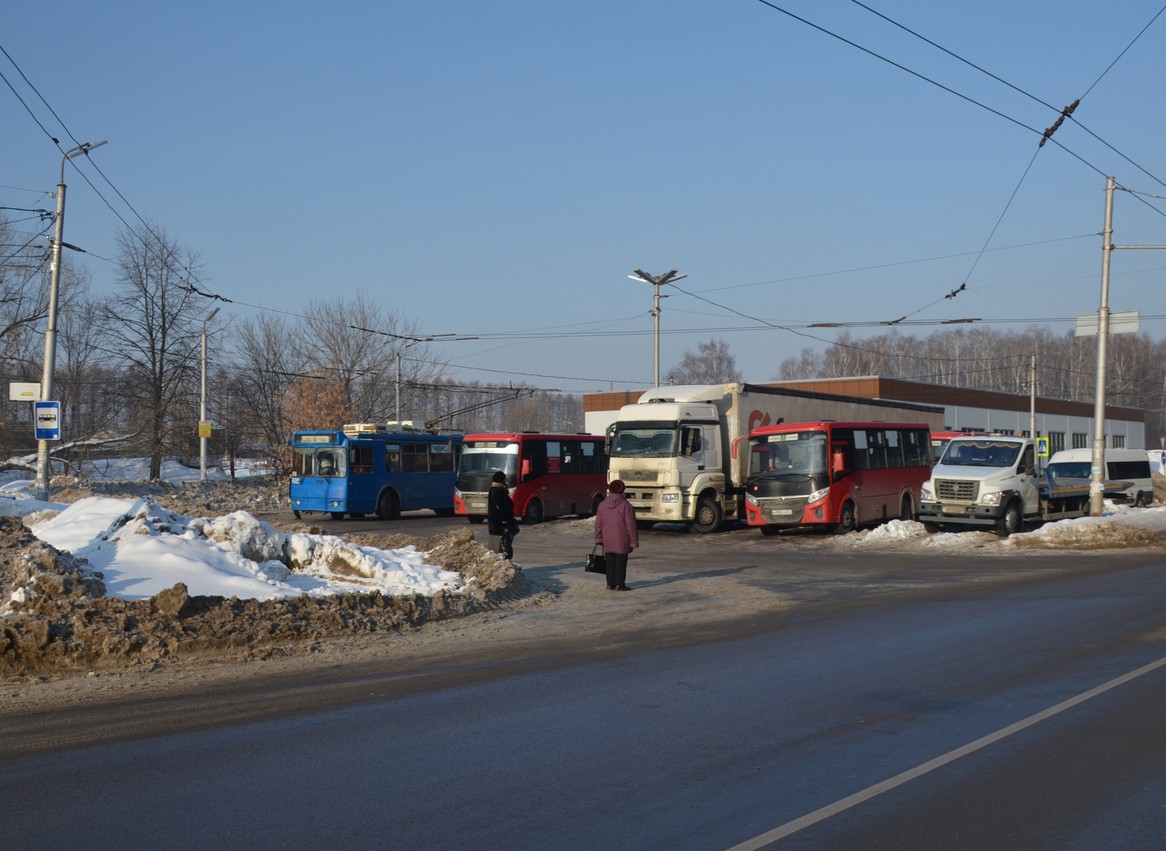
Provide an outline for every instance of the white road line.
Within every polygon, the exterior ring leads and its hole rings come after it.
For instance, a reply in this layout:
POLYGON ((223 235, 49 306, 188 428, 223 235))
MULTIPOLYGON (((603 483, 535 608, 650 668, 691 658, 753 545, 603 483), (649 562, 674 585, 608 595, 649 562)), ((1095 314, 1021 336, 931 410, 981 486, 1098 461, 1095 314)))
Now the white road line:
POLYGON ((730 848, 726 851, 754 851, 893 789, 1082 703, 1166 665, 1166 656, 1158 660, 1109 681, 999 730, 819 809, 730 848))

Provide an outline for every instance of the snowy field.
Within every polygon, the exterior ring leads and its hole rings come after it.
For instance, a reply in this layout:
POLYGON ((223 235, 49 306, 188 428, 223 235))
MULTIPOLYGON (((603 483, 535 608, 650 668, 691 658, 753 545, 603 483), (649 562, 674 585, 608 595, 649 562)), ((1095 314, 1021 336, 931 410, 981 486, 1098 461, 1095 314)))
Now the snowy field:
MULTIPOLYGON (((134 500, 89 496, 70 505, 33 499, 33 481, 19 480, 0 485, 0 514, 21 516, 36 536, 55 547, 86 559, 104 578, 109 596, 130 600, 145 599, 183 581, 192 595, 271 599, 303 595, 325 596, 352 591, 431 595, 442 590, 458 590, 462 581, 458 574, 426 563, 424 554, 411 547, 388 551, 358 546, 335 536, 281 533, 242 510, 214 518, 190 518, 175 513, 146 497, 134 500), (275 556, 288 551, 298 568, 294 574, 275 556)), ((148 464, 140 458, 95 464, 85 475, 112 481, 145 481, 148 464)), ((163 477, 171 481, 199 481, 199 471, 171 462, 163 467, 163 477)), ((251 475, 251 470, 237 470, 237 475, 251 475)))

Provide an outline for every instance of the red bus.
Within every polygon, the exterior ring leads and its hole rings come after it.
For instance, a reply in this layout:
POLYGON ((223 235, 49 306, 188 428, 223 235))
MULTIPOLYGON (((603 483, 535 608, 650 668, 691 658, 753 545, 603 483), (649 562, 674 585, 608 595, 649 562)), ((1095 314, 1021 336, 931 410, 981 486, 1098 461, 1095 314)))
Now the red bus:
POLYGON ((932 460, 933 464, 937 463, 941 457, 948 444, 953 438, 978 434, 975 432, 953 431, 943 431, 941 432, 931 432, 932 460))
POLYGON ((521 432, 507 433, 472 434, 465 436, 454 491, 454 509, 456 514, 467 516, 469 522, 480 523, 486 518, 488 494, 493 474, 498 471, 505 472, 514 506, 515 516, 530 524, 555 516, 592 514, 606 494, 608 458, 604 450, 604 437, 585 434, 546 434, 521 432))
POLYGON ((827 422, 791 423, 756 428, 750 435, 750 470, 745 489, 745 514, 748 525, 760 527, 763 534, 772 535, 784 528, 814 525, 832 527, 840 533, 888 519, 913 519, 916 515, 921 487, 931 476, 931 445, 929 427, 924 423, 827 422))

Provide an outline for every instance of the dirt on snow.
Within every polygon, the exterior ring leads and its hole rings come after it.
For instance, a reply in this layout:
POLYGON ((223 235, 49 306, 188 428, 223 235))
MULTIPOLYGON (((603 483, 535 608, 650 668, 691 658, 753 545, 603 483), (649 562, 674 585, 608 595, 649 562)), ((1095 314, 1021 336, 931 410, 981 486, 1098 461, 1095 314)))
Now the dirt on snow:
MULTIPOLYGON (((177 662, 241 662, 315 653, 321 642, 347 637, 407 630, 424 623, 519 603, 532 593, 520 568, 476 543, 469 528, 426 538, 365 533, 345 536, 363 546, 390 550, 412 545, 427 555, 426 562, 462 574, 467 590, 424 595, 341 594, 325 598, 303 597, 271 601, 191 595, 181 582, 146 600, 129 601, 105 596, 105 584, 86 562, 38 540, 18 517, 0 517, 0 600, 8 600, 15 589, 33 586, 36 592, 20 603, 9 602, 10 615, 0 620, 0 680, 40 680, 128 669, 148 670, 177 662)), ((67 503, 91 495, 130 498, 148 496, 171 510, 192 517, 216 516, 241 509, 259 515, 287 511, 285 482, 265 479, 169 484, 53 482, 53 500, 67 503)), ((305 522, 273 523, 280 532, 321 532, 305 522)))

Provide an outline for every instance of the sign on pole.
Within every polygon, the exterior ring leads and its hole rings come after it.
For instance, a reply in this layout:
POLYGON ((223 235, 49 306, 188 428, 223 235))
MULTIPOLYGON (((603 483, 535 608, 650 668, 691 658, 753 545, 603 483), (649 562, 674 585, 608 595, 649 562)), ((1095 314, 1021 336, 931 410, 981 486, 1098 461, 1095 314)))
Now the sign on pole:
POLYGON ((35 439, 39 441, 60 440, 60 401, 35 401, 34 405, 35 439))
POLYGON ((1049 457, 1049 437, 1036 437, 1036 453, 1038 457, 1045 458, 1049 457))
MULTIPOLYGON (((1140 313, 1137 309, 1133 311, 1115 312, 1110 313, 1108 330, 1110 334, 1135 333, 1139 331, 1140 313)), ((1076 319, 1075 336, 1097 336, 1099 332, 1099 317, 1097 313, 1078 315, 1076 319)))
POLYGON ((9 382, 9 401, 40 401, 41 384, 29 382, 9 382))

